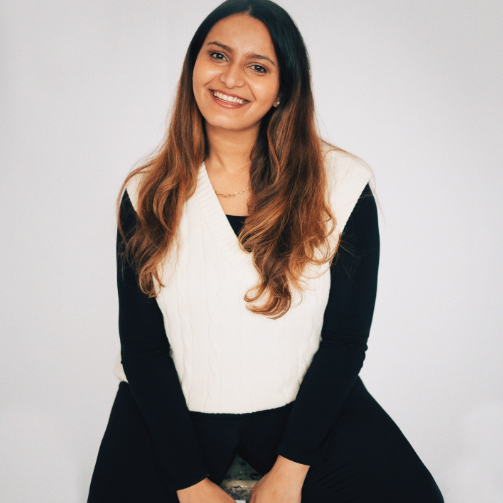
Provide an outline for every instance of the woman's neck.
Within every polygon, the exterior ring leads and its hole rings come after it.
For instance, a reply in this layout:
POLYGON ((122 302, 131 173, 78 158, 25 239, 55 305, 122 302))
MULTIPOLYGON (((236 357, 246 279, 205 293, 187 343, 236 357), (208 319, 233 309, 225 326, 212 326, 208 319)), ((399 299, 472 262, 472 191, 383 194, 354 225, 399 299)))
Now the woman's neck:
POLYGON ((251 152, 256 141, 258 131, 258 127, 251 129, 237 131, 213 127, 206 124, 206 132, 209 144, 209 154, 205 161, 208 172, 212 172, 218 175, 227 177, 231 180, 233 179, 240 180, 249 175, 250 161, 251 152))

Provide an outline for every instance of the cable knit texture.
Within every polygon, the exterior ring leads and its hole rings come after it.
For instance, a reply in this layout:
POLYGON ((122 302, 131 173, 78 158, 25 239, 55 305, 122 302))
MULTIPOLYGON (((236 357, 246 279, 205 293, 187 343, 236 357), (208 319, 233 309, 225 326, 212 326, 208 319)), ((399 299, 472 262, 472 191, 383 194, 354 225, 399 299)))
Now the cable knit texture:
MULTIPOLYGON (((203 162, 198 173, 197 190, 185 204, 180 224, 177 261, 172 260, 176 254, 175 247, 163 264, 163 287, 157 298, 171 347, 171 353, 189 410, 210 413, 246 413, 280 407, 295 400, 302 380, 319 346, 324 313, 327 304, 331 280, 328 265, 306 268, 304 279, 306 287, 299 295, 294 289, 292 306, 284 316, 275 320, 247 311, 244 296, 249 289, 257 284, 259 275, 253 264, 251 255, 241 250, 237 238, 213 189, 203 162)), ((372 175, 370 168, 360 160, 343 152, 332 150, 323 142, 331 205, 337 220, 337 227, 332 240, 334 245, 359 197, 372 175)), ((137 209, 138 175, 126 187, 133 206, 137 209)), ((118 352, 113 371, 120 381, 127 381, 118 352)))

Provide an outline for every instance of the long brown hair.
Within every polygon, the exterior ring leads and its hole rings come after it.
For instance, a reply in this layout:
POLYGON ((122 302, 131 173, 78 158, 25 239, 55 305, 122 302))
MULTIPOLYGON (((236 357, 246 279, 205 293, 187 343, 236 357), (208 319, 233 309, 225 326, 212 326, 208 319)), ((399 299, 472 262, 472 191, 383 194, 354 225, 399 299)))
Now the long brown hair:
POLYGON ((208 32, 215 23, 231 14, 244 13, 262 21, 269 30, 279 63, 281 104, 266 114, 261 121, 258 136, 251 153, 249 214, 238 237, 243 251, 252 254, 254 264, 260 275, 261 281, 246 293, 244 299, 252 312, 275 318, 283 316, 292 304, 292 287, 302 291, 301 275, 306 265, 332 262, 338 248, 330 250, 328 237, 336 228, 336 220, 329 205, 321 139, 317 132, 308 54, 300 32, 286 11, 270 0, 227 0, 210 13, 197 30, 188 48, 178 85, 169 127, 163 142, 144 164, 130 172, 121 187, 117 202, 117 225, 126 244, 124 252, 137 271, 141 290, 151 297, 155 297, 163 285, 159 267, 174 243, 184 204, 193 194, 196 188, 198 170, 209 151, 203 120, 192 91, 192 77, 195 61, 208 32), (138 193, 136 226, 131 236, 125 236, 120 222, 120 205, 125 188, 131 178, 142 173, 138 193), (260 306, 256 303, 263 295, 267 298, 260 306), (325 250, 316 257, 315 250, 325 250))

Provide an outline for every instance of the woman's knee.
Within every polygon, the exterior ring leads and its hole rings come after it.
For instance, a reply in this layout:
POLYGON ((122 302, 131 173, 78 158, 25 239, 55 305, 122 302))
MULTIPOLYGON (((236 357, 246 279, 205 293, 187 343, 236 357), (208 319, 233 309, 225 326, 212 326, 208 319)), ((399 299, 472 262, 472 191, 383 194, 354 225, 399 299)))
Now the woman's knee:
POLYGON ((418 503, 422 502, 429 503, 444 503, 444 499, 439 487, 430 472, 426 468, 424 468, 427 473, 425 473, 422 483, 419 487, 414 499, 410 500, 418 503))
POLYGON ((407 478, 401 474, 385 473, 378 471, 345 470, 341 472, 340 470, 319 467, 306 477, 302 493, 302 503, 315 503, 335 501, 339 503, 347 503, 357 501, 361 503, 444 503, 442 493, 430 473, 425 469, 427 473, 410 473, 407 478))
POLYGON ((358 382, 353 390, 338 420, 334 425, 327 440, 328 444, 327 455, 324 461, 317 466, 312 466, 307 474, 303 491, 303 503, 325 501, 349 501, 399 503, 415 502, 428 503, 443 503, 443 497, 435 481, 430 473, 399 428, 367 391, 362 382, 358 382))

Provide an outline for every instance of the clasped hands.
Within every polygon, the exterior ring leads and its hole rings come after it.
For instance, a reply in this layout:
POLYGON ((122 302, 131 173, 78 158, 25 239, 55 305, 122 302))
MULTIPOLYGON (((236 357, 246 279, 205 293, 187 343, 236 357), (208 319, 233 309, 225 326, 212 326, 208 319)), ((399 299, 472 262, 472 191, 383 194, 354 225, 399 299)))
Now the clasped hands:
MULTIPOLYGON (((299 464, 279 455, 274 467, 260 479, 255 485, 252 490, 252 495, 249 503, 301 503, 301 493, 305 478, 309 469, 308 465, 299 464)), ((235 501, 218 486, 207 478, 199 483, 185 490, 177 491, 178 496, 180 503, 230 503, 235 501)))
POLYGON ((301 503, 301 493, 305 478, 309 469, 309 465, 303 465, 290 460, 279 455, 278 458, 272 469, 262 477, 252 489, 252 496, 249 503, 301 503))
POLYGON ((252 496, 249 503, 301 503, 301 493, 303 482, 305 475, 301 479, 285 474, 277 474, 271 470, 259 480, 252 490, 252 496))

